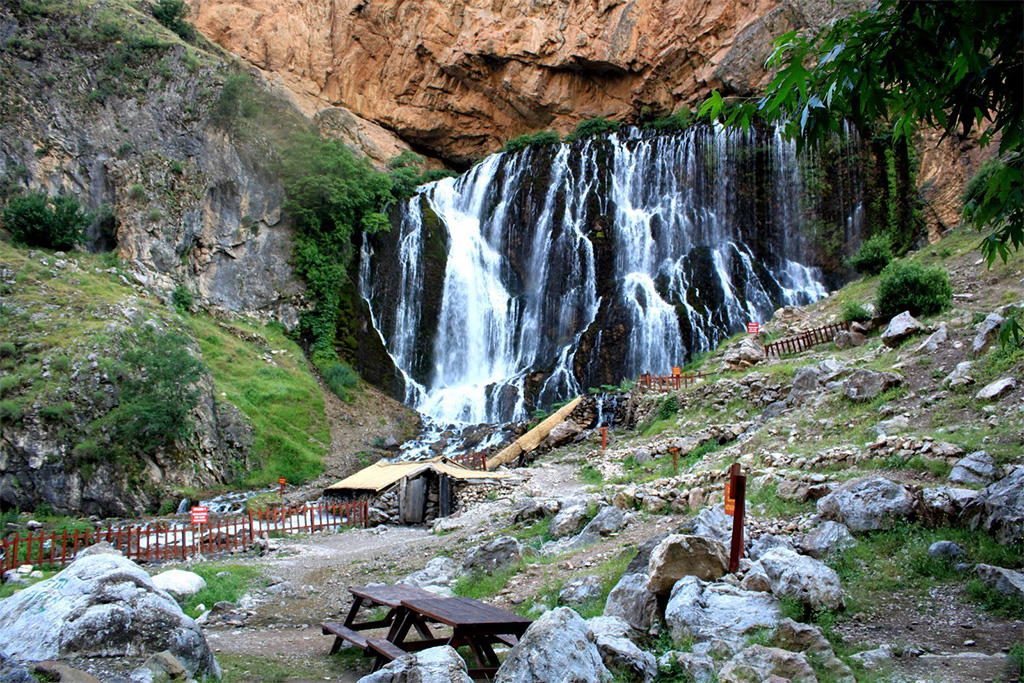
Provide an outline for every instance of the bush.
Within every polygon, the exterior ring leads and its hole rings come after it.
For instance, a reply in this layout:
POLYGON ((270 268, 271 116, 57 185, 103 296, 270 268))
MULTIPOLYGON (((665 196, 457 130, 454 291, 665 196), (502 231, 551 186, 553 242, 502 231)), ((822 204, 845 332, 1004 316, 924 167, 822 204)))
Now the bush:
POLYGON ((870 310, 861 304, 854 302, 848 302, 844 305, 839 319, 844 322, 867 322, 871 320, 873 316, 870 310))
POLYGON ((692 111, 688 108, 684 106, 679 111, 674 114, 643 123, 643 129, 665 132, 681 131, 693 125, 694 121, 694 116, 692 111))
POLYGON ((893 257, 891 242, 888 236, 883 234, 878 234, 862 242, 855 254, 847 260, 847 264, 857 272, 869 276, 877 275, 892 261, 893 257))
POLYGON ((348 400, 349 394, 349 390, 355 387, 358 383, 359 378, 357 373, 345 363, 338 361, 328 362, 323 372, 324 379, 331 391, 344 400, 348 400))
POLYGON ((881 317, 889 318, 908 310, 913 316, 937 314, 952 304, 952 289, 946 272, 940 267, 925 267, 919 264, 900 261, 893 261, 881 273, 876 304, 876 310, 881 317))
POLYGON ((16 401, 12 400, 0 401, 0 421, 7 422, 18 422, 23 416, 23 411, 20 404, 16 401))
POLYGON ((178 286, 172 291, 171 298, 172 304, 177 311, 182 314, 189 312, 194 302, 194 296, 190 289, 183 286, 178 286))
POLYGON ((508 141, 503 148, 503 151, 513 153, 522 151, 531 146, 541 146, 561 143, 561 136, 556 131, 538 131, 540 132, 531 133, 518 136, 508 141))
POLYGON ((598 117, 580 122, 576 127, 573 133, 566 138, 567 143, 588 137, 610 132, 617 132, 620 128, 620 123, 608 120, 603 117, 598 117))
POLYGON ((68 250, 84 241, 84 230, 93 220, 95 214, 85 211, 77 199, 70 196, 58 196, 51 198, 42 192, 34 192, 12 198, 3 212, 3 223, 11 233, 14 242, 28 246, 62 250, 68 250))
POLYGON ((152 9, 152 13, 159 23, 172 31, 184 40, 191 40, 194 35, 194 28, 187 21, 188 8, 184 0, 158 0, 152 9))

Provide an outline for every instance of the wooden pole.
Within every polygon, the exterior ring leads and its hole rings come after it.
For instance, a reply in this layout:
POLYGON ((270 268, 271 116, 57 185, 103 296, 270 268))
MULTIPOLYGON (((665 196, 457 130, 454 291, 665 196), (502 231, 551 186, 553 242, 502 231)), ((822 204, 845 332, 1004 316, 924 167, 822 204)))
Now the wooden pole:
POLYGON ((730 552, 729 573, 735 573, 739 568, 739 561, 743 555, 743 529, 745 513, 745 489, 746 477, 739 473, 739 464, 733 464, 730 473, 730 487, 734 503, 733 514, 733 525, 730 552))

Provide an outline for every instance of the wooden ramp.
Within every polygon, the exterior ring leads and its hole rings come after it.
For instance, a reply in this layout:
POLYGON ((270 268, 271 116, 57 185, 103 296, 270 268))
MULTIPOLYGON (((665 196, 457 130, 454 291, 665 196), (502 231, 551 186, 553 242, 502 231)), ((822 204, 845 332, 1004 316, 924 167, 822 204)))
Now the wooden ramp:
POLYGON ((535 449, 550 433, 555 427, 565 421, 581 402, 583 397, 578 397, 547 418, 534 428, 518 439, 493 457, 487 460, 487 470, 493 470, 503 464, 509 463, 522 455, 535 449))

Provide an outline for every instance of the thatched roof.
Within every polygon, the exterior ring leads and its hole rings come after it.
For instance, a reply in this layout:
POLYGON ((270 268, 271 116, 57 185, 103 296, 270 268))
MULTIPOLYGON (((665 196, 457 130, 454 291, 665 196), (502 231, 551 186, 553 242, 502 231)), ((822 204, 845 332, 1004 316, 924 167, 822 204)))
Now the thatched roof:
POLYGON ((502 473, 473 470, 458 464, 442 455, 429 460, 388 463, 381 461, 369 466, 345 479, 327 487, 326 491, 357 490, 379 492, 397 483, 405 478, 413 478, 429 470, 461 480, 490 480, 504 478, 510 475, 502 473))

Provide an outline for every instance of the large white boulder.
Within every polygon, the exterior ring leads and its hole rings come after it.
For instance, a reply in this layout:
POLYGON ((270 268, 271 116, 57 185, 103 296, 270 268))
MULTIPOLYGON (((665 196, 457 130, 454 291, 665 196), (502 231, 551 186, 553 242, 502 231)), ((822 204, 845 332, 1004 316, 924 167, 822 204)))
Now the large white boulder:
POLYGON ((177 569, 172 569, 153 576, 153 583, 159 588, 169 593, 179 601, 188 599, 207 587, 206 581, 200 575, 193 572, 177 569))
POLYGON ((784 548, 773 548, 762 555, 758 562, 763 567, 774 595, 778 597, 789 597, 796 598, 815 609, 837 609, 843 606, 843 598, 838 573, 820 561, 784 548))
POLYGON ((729 559, 728 551, 722 542, 701 536, 673 534, 662 541, 651 555, 648 570, 648 590, 653 594, 668 595, 677 581, 685 576, 694 576, 706 580, 713 580, 721 577, 727 572, 729 559))
POLYGON ((650 683, 655 680, 658 670, 656 659, 652 654, 641 649, 633 641, 634 631, 624 620, 614 617, 600 616, 586 621, 590 626, 603 661, 610 670, 631 681, 650 683))
POLYGON ((915 512, 915 497, 901 485, 881 477, 853 479, 845 482, 828 495, 817 501, 817 510, 823 517, 844 523, 853 533, 889 528, 897 521, 908 518, 915 512))
POLYGON ((674 642, 694 641, 694 652, 701 652, 710 643, 723 643, 729 649, 736 652, 743 647, 745 634, 764 628, 774 628, 781 617, 777 601, 772 595, 761 592, 747 591, 725 583, 707 583, 693 576, 689 576, 680 580, 674 588, 665 610, 665 619, 674 642))
POLYGON ((617 617, 621 618, 634 628, 643 631, 649 631, 657 622, 658 614, 657 597, 647 589, 648 577, 645 573, 631 573, 622 575, 619 581, 609 594, 605 605, 604 616, 617 617))
POLYGON ((455 649, 449 646, 440 646, 412 653, 395 660, 378 671, 370 674, 359 679, 358 683, 472 683, 465 662, 455 649))
POLYGON ((129 559, 113 554, 96 554, 79 558, 54 577, 35 584, 0 602, 0 641, 9 655, 24 661, 38 661, 72 657, 137 657, 168 650, 182 662, 191 677, 205 676, 220 677, 220 669, 200 628, 184 614, 175 600, 155 585, 149 574, 129 559))
POLYGON ((612 680, 612 675, 603 662, 592 631, 586 622, 574 611, 565 606, 545 613, 529 627, 518 644, 512 649, 496 674, 495 683, 593 683, 612 680))

